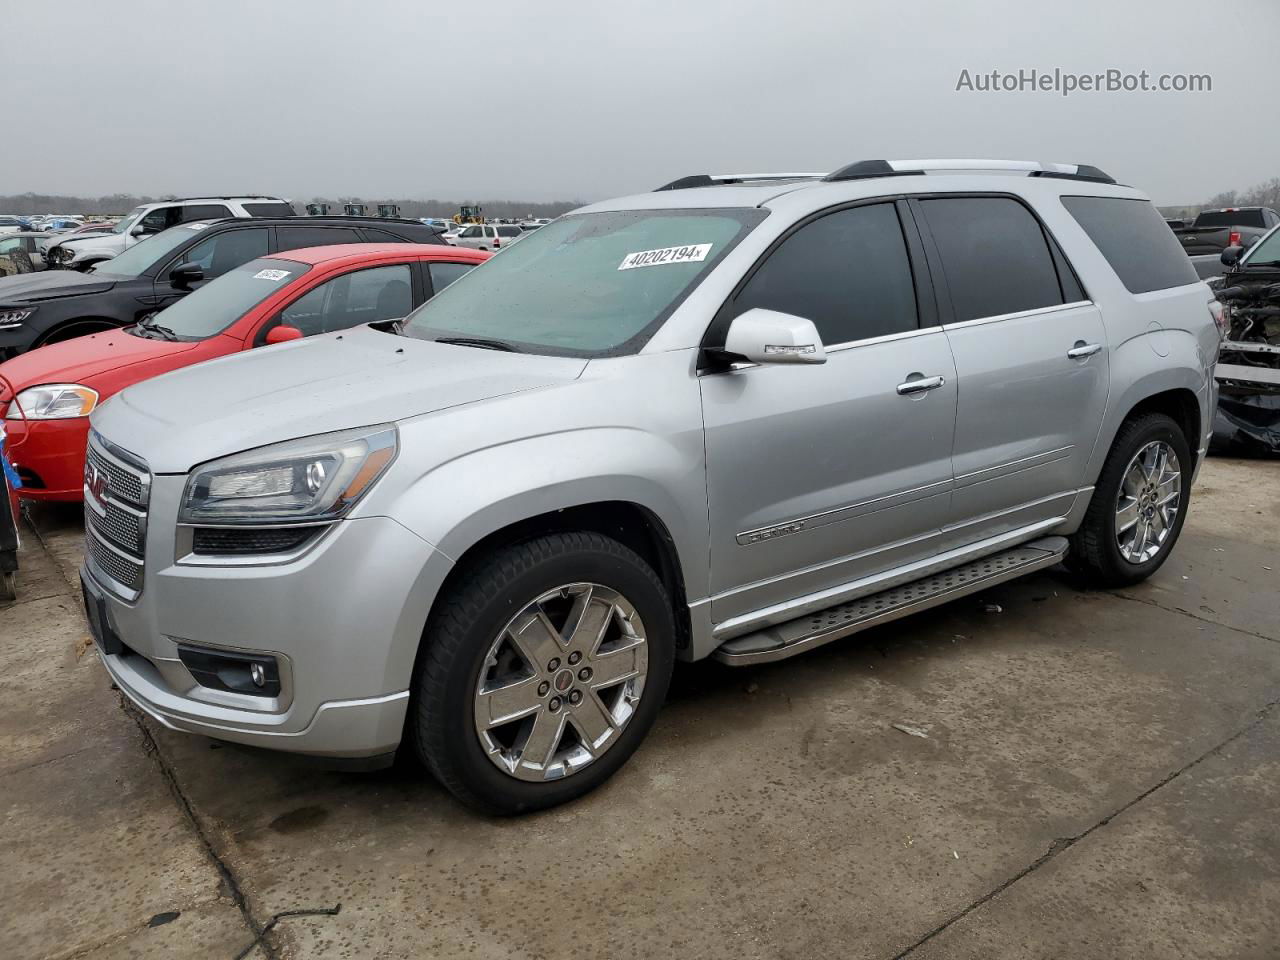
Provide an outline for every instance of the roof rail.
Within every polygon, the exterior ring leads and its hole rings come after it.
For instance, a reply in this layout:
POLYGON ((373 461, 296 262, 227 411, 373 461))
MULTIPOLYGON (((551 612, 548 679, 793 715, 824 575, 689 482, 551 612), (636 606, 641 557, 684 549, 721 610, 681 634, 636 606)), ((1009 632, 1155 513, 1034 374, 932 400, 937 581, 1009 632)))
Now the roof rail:
POLYGON ((165 200, 148 201, 154 203, 189 202, 195 200, 235 200, 239 199, 258 200, 269 200, 281 202, 288 202, 279 197, 264 194, 246 193, 245 194, 223 195, 204 195, 188 197, 177 197, 165 200))
POLYGON ((1097 167, 1083 164, 1069 164, 1032 161, 987 159, 920 159, 916 160, 864 160, 847 165, 826 176, 825 181, 843 181, 876 177, 922 175, 928 172, 963 172, 978 171, 1001 172, 1021 172, 1033 177, 1052 177, 1114 184, 1115 180, 1097 167))
POLYGON ((763 183, 777 181, 812 180, 822 180, 826 175, 825 173, 755 173, 733 174, 700 174, 685 176, 656 188, 654 192, 720 185, 750 183, 763 183))

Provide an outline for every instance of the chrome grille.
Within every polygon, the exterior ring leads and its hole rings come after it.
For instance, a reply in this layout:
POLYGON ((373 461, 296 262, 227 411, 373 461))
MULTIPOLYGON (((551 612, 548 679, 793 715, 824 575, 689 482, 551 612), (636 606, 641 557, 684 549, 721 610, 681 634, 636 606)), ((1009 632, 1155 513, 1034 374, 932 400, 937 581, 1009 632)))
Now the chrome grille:
POLYGON ((145 501, 144 489, 145 483, 145 474, 139 474, 103 454, 91 442, 87 449, 86 466, 100 470, 106 475, 109 488, 118 498, 142 507, 145 501))
POLYGON ((95 432, 91 435, 86 454, 85 485, 85 527, 86 559, 90 569, 99 574, 103 584, 129 600, 135 599, 142 591, 144 579, 147 507, 150 489, 150 475, 141 462, 112 446, 95 432))

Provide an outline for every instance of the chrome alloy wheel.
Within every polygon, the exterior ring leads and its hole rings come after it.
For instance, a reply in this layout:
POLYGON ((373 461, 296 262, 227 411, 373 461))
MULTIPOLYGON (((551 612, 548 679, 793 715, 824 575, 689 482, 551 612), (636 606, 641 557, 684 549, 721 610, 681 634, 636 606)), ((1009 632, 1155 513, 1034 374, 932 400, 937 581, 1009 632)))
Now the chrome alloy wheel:
POLYGON ((645 628, 635 608, 619 592, 595 583, 571 583, 544 593, 514 615, 491 645, 480 670, 474 704, 475 729, 485 753, 500 770, 521 780, 540 782, 563 778, 583 769, 615 745, 640 702, 649 663, 645 628))
POLYGON ((1154 441, 1142 447, 1130 461, 1123 475, 1117 499, 1115 517, 1115 535, 1121 556, 1130 563, 1141 564, 1157 556, 1169 538, 1177 518, 1181 502, 1181 472, 1178 457, 1170 445, 1162 441, 1154 441))

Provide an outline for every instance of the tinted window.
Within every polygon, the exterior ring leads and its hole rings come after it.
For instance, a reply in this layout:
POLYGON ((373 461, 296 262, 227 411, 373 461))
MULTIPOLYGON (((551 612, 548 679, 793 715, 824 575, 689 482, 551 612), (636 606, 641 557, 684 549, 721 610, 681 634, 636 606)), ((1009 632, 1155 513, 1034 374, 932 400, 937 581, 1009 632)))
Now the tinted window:
MULTIPOLYGON (((294 282, 309 270, 310 266, 287 260, 257 259, 232 269, 220 278, 197 289, 160 313, 155 322, 170 328, 181 339, 200 340, 223 331, 268 297, 294 282)), ((265 231, 237 231, 248 233, 261 233, 265 231)))
POLYGON ((911 269, 898 216, 892 204, 877 204, 832 213, 803 226, 782 242, 755 273, 735 300, 733 315, 758 307, 801 316, 814 322, 825 345, 833 345, 917 328, 918 324, 911 269))
POLYGON ((445 262, 432 262, 427 265, 433 292, 438 293, 473 268, 476 264, 445 262))
POLYGON ((1226 210, 1200 214, 1194 222, 1194 226, 1199 228, 1206 227, 1240 226, 1260 227, 1264 226, 1263 210, 1226 210))
POLYGON ((268 245, 268 232, 266 228, 227 230, 194 245, 181 258, 181 263, 197 263, 203 268, 205 279, 210 280, 221 276, 227 272, 267 253, 268 245))
POLYGON ((156 233, 175 225, 181 222, 181 208, 175 207, 164 207, 151 210, 142 218, 139 224, 148 233, 156 233))
POLYGON ((921 201, 929 227, 937 244, 950 294, 955 322, 1031 310, 1064 303, 1051 253, 1039 223, 1019 201, 999 197, 953 197, 921 201))
POLYGON ((282 311, 281 320, 284 324, 297 327, 307 336, 350 328, 358 324, 404 317, 412 308, 412 296, 410 268, 406 263, 361 270, 334 278, 313 289, 282 311))
POLYGON ((355 229, 342 227, 302 226, 294 227, 277 227, 279 250, 284 251, 309 247, 362 242, 355 229))
POLYGON ((506 237, 520 236, 522 232, 519 227, 513 226, 502 226, 497 228, 497 233, 499 236, 506 237))
POLYGON ((190 205, 180 208, 182 222, 189 222, 232 217, 231 211, 224 205, 218 204, 199 204, 197 205, 190 205))
POLYGON ((243 203, 244 210, 253 217, 292 217, 297 215, 291 204, 284 202, 257 202, 257 203, 243 203))
POLYGON ((1130 293, 1141 293, 1195 283, 1199 277, 1176 237, 1164 224, 1155 208, 1148 201, 1108 197, 1064 196, 1061 201, 1098 248, 1130 293))
POLYGON ((376 229, 365 227, 364 230, 367 240, 374 242, 404 242, 402 238, 380 229, 376 229))

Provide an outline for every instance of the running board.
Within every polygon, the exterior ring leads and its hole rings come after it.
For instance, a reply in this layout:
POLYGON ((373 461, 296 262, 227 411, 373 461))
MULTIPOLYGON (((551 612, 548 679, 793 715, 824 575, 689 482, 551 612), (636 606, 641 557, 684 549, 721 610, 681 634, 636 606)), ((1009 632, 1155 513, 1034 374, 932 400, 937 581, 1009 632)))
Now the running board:
POLYGON ((906 616, 1056 564, 1065 557, 1069 542, 1063 537, 1051 536, 973 561, 909 583, 838 605, 727 641, 714 651, 713 656, 721 662, 735 666, 764 663, 785 659, 880 624, 906 616))

